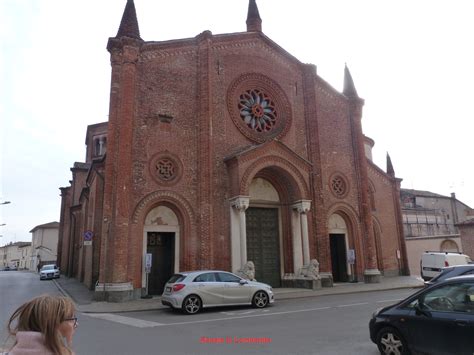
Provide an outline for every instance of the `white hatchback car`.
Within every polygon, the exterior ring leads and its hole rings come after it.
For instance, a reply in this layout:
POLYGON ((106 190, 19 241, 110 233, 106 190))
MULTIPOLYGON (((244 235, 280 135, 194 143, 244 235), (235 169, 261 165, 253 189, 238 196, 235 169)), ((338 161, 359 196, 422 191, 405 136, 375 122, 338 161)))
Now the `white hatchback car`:
POLYGON ((50 264, 48 265, 44 265, 40 270, 40 280, 47 279, 60 278, 60 272, 59 268, 55 265, 54 264, 50 264))
POLYGON ((187 314, 194 314, 207 307, 245 305, 252 305, 257 308, 263 308, 274 302, 274 294, 271 286, 263 283, 246 280, 230 272, 214 270, 209 270, 205 271, 195 271, 178 273, 172 276, 170 280, 166 283, 162 297, 162 304, 177 309, 181 309, 187 314))

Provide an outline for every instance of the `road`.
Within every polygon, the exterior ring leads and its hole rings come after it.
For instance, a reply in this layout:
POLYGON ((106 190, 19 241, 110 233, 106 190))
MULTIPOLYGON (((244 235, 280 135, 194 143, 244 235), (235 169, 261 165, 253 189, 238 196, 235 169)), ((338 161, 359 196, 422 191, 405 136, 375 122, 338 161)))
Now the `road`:
MULTIPOLYGON (((409 289, 339 295, 278 301, 272 306, 262 310, 247 308, 230 308, 206 310, 202 313, 190 316, 168 310, 106 314, 78 314, 79 326, 74 339, 74 349, 78 355, 87 354, 231 354, 359 354, 378 355, 377 347, 369 340, 368 329, 368 321, 373 311, 407 296, 416 291, 409 289)), ((1 320, 4 325, 6 320, 4 309, 11 311, 31 295, 48 292, 57 294, 58 290, 52 281, 39 282, 37 275, 24 272, 0 273, 1 297, 1 320), (10 287, 4 288, 4 281, 10 287)))

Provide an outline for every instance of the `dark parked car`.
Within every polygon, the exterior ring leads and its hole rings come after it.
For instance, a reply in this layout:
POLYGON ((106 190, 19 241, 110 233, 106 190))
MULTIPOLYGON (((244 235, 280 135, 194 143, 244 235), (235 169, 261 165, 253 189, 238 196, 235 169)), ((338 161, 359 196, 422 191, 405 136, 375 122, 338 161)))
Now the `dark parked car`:
POLYGON ((474 351, 474 274, 446 279, 428 287, 424 288, 413 295, 394 305, 375 311, 369 324, 371 340, 377 344, 381 354, 428 354, 432 355, 443 354, 472 355, 474 351))
POLYGON ((434 278, 428 281, 425 281, 425 285, 428 286, 448 278, 465 275, 474 275, 474 264, 469 264, 467 265, 460 265, 442 268, 440 274, 434 278))

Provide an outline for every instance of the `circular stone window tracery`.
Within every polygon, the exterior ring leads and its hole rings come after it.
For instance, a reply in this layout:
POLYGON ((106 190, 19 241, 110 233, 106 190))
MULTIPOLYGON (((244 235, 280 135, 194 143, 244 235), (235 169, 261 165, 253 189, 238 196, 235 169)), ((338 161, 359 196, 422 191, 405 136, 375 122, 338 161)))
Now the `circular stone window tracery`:
POLYGON ((277 122, 277 113, 274 102, 262 90, 256 89, 248 90, 240 96, 240 101, 238 105, 241 118, 248 127, 257 132, 268 132, 274 127, 277 122))
POLYGON ((182 170, 182 165, 179 159, 173 155, 168 152, 163 152, 155 155, 151 160, 149 166, 150 173, 154 179, 158 182, 162 184, 174 184, 181 178, 182 170))
POLYGON ((333 194, 337 197, 340 198, 344 198, 347 194, 349 190, 348 182, 342 174, 335 174, 331 176, 330 181, 330 189, 333 194))
POLYGON ((262 143, 268 140, 281 137, 288 131, 291 121, 291 110, 289 102, 284 92, 278 84, 271 79, 263 75, 256 73, 248 73, 237 78, 230 86, 227 95, 227 103, 230 116, 237 128, 248 138, 259 143, 262 143))

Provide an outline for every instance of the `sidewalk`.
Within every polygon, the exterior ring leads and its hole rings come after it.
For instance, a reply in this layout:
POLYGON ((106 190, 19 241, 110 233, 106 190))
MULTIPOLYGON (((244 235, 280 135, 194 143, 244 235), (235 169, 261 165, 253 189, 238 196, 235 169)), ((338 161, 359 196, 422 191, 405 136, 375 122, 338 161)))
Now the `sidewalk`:
MULTIPOLYGON (((150 299, 141 299, 120 303, 98 302, 93 301, 93 292, 88 289, 76 279, 63 277, 59 279, 54 280, 55 284, 63 294, 72 298, 76 304, 77 310, 83 313, 110 313, 140 311, 165 309, 169 307, 161 305, 161 296, 155 296, 150 299)), ((282 288, 273 288, 276 301, 279 300, 329 295, 388 290, 394 289, 423 287, 423 282, 421 278, 412 276, 400 276, 398 277, 382 277, 380 283, 372 284, 366 284, 362 282, 354 283, 343 283, 335 284, 334 287, 323 288, 315 291, 306 289, 282 288)))

